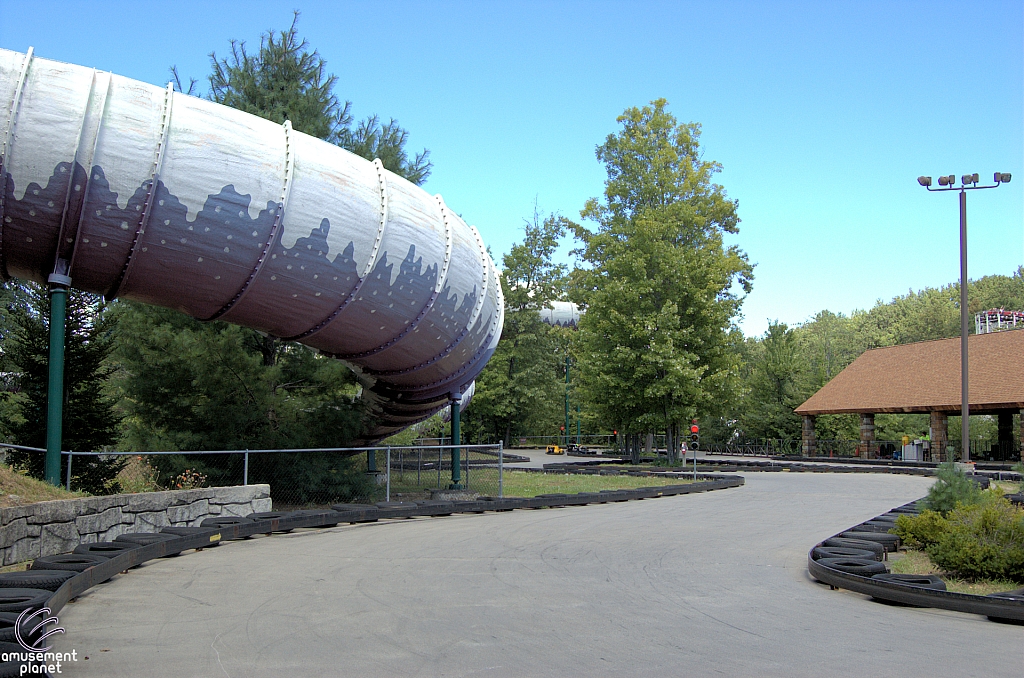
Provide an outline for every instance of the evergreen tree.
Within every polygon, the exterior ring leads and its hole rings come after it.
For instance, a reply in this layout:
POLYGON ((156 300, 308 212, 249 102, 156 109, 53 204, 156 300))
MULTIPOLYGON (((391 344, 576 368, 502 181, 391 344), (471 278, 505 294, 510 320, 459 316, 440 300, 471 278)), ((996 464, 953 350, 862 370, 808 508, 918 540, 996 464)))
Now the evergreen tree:
POLYGON ((244 41, 232 40, 230 57, 218 59, 215 52, 211 54, 212 72, 209 77, 211 100, 279 123, 290 120, 294 129, 338 145, 368 159, 380 158, 385 168, 417 184, 423 183, 430 173, 429 151, 425 150, 409 158, 405 147, 409 134, 394 118, 382 125, 378 116, 372 114, 352 129, 351 101, 341 101, 333 91, 339 79, 326 71, 326 62, 315 49, 311 51, 306 40, 300 40, 296 29, 299 13, 295 12, 291 26, 283 32, 269 31, 262 36, 258 52, 250 54, 244 41))
MULTIPOLYGON (((342 447, 359 433, 362 417, 354 376, 341 362, 319 355, 307 347, 292 343, 279 343, 273 364, 267 366, 262 345, 251 330, 220 322, 202 323, 172 310, 119 301, 116 311, 119 340, 114 357, 121 368, 113 381, 126 415, 122 445, 131 450, 226 450, 342 447)), ((250 459, 250 482, 273 482, 277 498, 294 504, 356 496, 363 479, 347 460, 326 452, 297 455, 259 454, 250 459)), ((154 456, 150 461, 159 470, 159 483, 166 485, 187 467, 202 473, 211 485, 240 483, 242 475, 239 455, 154 456)))
MULTIPOLYGON (((116 442, 119 420, 112 402, 104 393, 104 386, 112 371, 107 359, 112 349, 111 323, 108 308, 98 296, 69 289, 67 304, 63 409, 63 447, 68 450, 99 451, 116 442)), ((23 292, 24 304, 16 307, 11 315, 14 325, 13 337, 6 343, 10 364, 17 370, 19 394, 14 398, 19 416, 11 431, 15 444, 42 448, 46 446, 48 390, 49 327, 50 297, 42 286, 28 283, 23 292)), ((120 489, 116 477, 125 464, 125 458, 78 457, 72 465, 72 487, 96 494, 115 493, 120 489)), ((43 454, 13 451, 7 456, 12 465, 25 470, 35 477, 43 478, 45 458, 43 454)), ((67 457, 62 458, 62 478, 66 471, 67 457)))

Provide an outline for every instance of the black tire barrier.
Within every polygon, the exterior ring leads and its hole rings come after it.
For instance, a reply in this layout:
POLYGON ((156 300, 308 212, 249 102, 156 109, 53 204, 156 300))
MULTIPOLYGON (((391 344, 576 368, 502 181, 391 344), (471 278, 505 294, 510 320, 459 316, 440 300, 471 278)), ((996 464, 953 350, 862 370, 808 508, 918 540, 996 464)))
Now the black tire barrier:
POLYGON ((98 565, 105 563, 110 558, 96 554, 60 554, 62 555, 43 556, 34 560, 29 570, 67 570, 77 572, 81 572, 98 565))
MULTIPOLYGON (((0 678, 13 678, 25 675, 40 675, 38 672, 38 662, 34 661, 29 661, 23 662, 19 660, 0 663, 0 678)), ((0 655, 11 653, 26 653, 25 649, 15 642, 0 642, 0 655)))
POLYGON ((133 543, 145 546, 157 542, 172 541, 179 538, 177 535, 162 533, 130 533, 117 536, 113 541, 118 543, 121 542, 133 543))
MULTIPOLYGON (((857 572, 856 562, 852 563, 839 559, 820 557, 822 547, 856 548, 858 544, 873 544, 876 549, 892 550, 893 543, 880 543, 896 537, 895 535, 859 531, 855 528, 825 540, 808 553, 808 572, 811 577, 836 589, 842 588, 881 600, 919 607, 928 607, 986 616, 992 621, 1024 625, 1024 588, 982 596, 945 590, 945 583, 936 575, 911 575, 883 573, 867 576, 857 572)), ((889 516, 915 512, 920 500, 888 511, 889 516)), ((871 564, 865 560, 859 564, 871 564)))
POLYGON ((887 573, 888 571, 885 565, 873 559, 843 557, 841 558, 821 558, 816 561, 825 567, 846 573, 869 577, 874 575, 887 573))
POLYGON ((124 551, 139 548, 138 544, 127 542, 99 542, 95 543, 81 544, 72 551, 73 554, 92 554, 110 557, 124 551))
POLYGON ((53 594, 51 590, 32 588, 0 588, 0 612, 21 612, 27 609, 44 607, 53 594))
POLYGON ((896 526, 892 523, 882 523, 868 522, 857 525, 853 529, 857 531, 870 532, 878 534, 885 534, 896 526))
POLYGON ((1009 591, 990 594, 986 597, 992 598, 1024 602, 1024 588, 1009 591))
POLYGON ((27 570, 18 572, 0 573, 0 588, 28 588, 43 589, 53 591, 60 587, 63 583, 77 574, 76 572, 67 570, 27 570))
POLYGON ((380 509, 405 509, 414 508, 418 505, 414 502, 392 501, 384 501, 382 502, 377 502, 375 506, 380 509))
MULTIPOLYGON (((14 612, 0 612, 0 643, 17 643, 17 638, 15 631, 20 613, 14 612)), ((33 627, 38 623, 38 620, 27 621, 23 620, 20 629, 22 638, 33 641, 43 633, 43 629, 32 631, 33 627)))
POLYGON ((290 512, 275 512, 272 511, 268 512, 259 512, 248 514, 246 517, 254 521, 259 521, 280 519, 289 516, 290 512))
POLYGON ((824 546, 829 547, 852 548, 866 550, 872 552, 876 560, 883 560, 887 551, 884 545, 877 542, 858 539, 853 539, 838 537, 834 537, 823 541, 824 546))
POLYGON ((835 547, 824 546, 815 548, 812 552, 812 557, 817 560, 823 558, 856 558, 865 560, 880 561, 881 557, 869 550, 844 547, 835 547))
POLYGON ((898 536, 885 533, 851 530, 839 534, 840 537, 854 539, 859 539, 881 543, 890 552, 894 552, 898 549, 900 542, 898 536))
POLYGON ((902 585, 941 591, 946 591, 946 585, 944 581, 936 575, 920 575, 908 574, 889 573, 885 574, 877 574, 872 577, 873 580, 885 581, 902 584, 902 585))
MULTIPOLYGON (((215 518, 209 518, 205 519, 201 522, 200 527, 218 529, 235 526, 255 523, 255 521, 249 518, 237 517, 217 517, 215 518)), ((222 536, 223 541, 233 539, 233 537, 226 537, 222 536)))
POLYGON ((431 516, 441 517, 442 516, 450 516, 454 510, 454 504, 450 501, 431 501, 429 500, 416 502, 418 510, 424 511, 431 516))

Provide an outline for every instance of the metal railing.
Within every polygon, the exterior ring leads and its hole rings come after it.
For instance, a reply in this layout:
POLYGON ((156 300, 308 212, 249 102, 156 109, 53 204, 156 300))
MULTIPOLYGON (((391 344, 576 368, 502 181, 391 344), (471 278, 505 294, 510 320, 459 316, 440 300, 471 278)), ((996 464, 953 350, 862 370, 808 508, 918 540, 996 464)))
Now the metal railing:
MULTIPOLYGON (((111 452, 62 452, 62 476, 66 490, 81 489, 80 475, 97 461, 118 461, 116 465, 108 465, 111 475, 93 494, 131 493, 228 485, 270 484, 275 507, 300 507, 329 506, 334 503, 375 503, 380 501, 428 499, 437 490, 457 490, 480 495, 503 497, 504 450, 501 443, 494 445, 381 446, 353 448, 111 452), (458 449, 459 484, 453 484, 453 452, 458 449)), ((0 443, 0 447, 43 454, 45 449, 0 443)))

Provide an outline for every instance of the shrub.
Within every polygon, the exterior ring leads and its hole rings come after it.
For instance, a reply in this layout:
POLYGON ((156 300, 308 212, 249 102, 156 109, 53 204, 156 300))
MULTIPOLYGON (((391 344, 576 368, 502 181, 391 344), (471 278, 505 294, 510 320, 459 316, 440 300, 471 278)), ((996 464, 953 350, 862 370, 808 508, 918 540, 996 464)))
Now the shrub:
POLYGON ((937 541, 926 549, 933 562, 941 569, 971 579, 986 578, 1024 581, 1024 510, 1013 506, 1003 498, 979 504, 957 506, 946 519, 946 530, 937 541))
POLYGON ((940 465, 936 472, 936 481, 929 490, 922 503, 925 508, 940 513, 945 516, 955 509, 958 504, 969 506, 978 504, 982 499, 982 490, 961 471, 955 468, 951 461, 940 465))
POLYGON ((916 548, 924 548, 937 543, 948 528, 948 522, 940 513, 930 510, 926 510, 917 516, 903 515, 899 516, 891 533, 898 535, 903 543, 909 547, 916 548))

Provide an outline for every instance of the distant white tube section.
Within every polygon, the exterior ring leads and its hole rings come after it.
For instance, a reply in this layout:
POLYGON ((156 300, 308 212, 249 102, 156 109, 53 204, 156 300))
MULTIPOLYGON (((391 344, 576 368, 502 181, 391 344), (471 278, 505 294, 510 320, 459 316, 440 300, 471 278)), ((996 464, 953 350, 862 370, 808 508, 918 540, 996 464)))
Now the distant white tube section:
POLYGON ((220 319, 306 344, 349 363, 368 387, 364 391, 379 413, 380 425, 367 436, 378 440, 444 408, 451 394, 465 393, 490 357, 501 334, 504 304, 496 269, 478 233, 436 197, 382 167, 321 140, 231 108, 111 74, 0 49, 0 274, 45 283, 52 272, 68 275, 77 289, 173 308, 202 320, 220 319))

